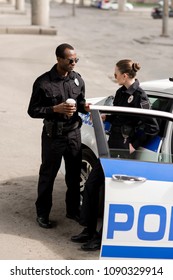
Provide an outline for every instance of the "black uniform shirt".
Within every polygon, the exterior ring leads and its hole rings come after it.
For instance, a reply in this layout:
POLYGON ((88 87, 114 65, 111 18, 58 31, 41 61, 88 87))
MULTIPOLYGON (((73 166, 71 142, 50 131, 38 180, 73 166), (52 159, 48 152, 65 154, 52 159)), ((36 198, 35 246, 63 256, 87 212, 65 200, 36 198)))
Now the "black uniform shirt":
POLYGON ((33 89, 28 109, 28 114, 33 118, 44 118, 48 120, 54 120, 68 122, 75 122, 78 118, 78 112, 87 113, 84 109, 85 97, 85 85, 83 80, 80 75, 76 71, 71 71, 67 76, 63 78, 58 75, 56 68, 57 65, 55 64, 50 71, 46 72, 36 79, 33 85, 33 89), (62 114, 53 112, 53 106, 59 104, 63 102, 68 98, 72 98, 76 100, 77 110, 69 120, 64 114, 62 114))
MULTIPOLYGON (((135 82, 127 89, 124 85, 117 90, 113 103, 114 106, 131 107, 147 109, 151 108, 149 99, 147 95, 143 89, 139 86, 139 82, 136 78, 135 82)), ((112 126, 112 130, 116 127, 120 127, 120 128, 125 125, 130 126, 135 130, 139 123, 140 122, 144 123, 146 121, 143 119, 139 119, 138 117, 117 115, 107 115, 106 120, 110 122, 112 126)), ((156 120, 154 119, 151 120, 147 119, 148 125, 145 125, 145 132, 149 135, 156 135, 158 132, 158 125, 156 120)), ((142 143, 143 139, 132 138, 130 142, 131 142, 134 148, 135 148, 139 147, 142 143)))

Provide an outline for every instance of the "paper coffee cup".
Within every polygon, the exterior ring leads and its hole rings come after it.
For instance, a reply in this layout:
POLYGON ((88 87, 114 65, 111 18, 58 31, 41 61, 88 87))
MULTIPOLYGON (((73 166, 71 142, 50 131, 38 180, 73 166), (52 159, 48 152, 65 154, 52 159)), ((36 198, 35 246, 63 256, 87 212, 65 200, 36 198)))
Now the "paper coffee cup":
POLYGON ((76 101, 74 99, 70 98, 66 100, 66 102, 67 104, 76 105, 76 101))
MULTIPOLYGON (((71 105, 76 106, 76 101, 74 99, 70 98, 66 100, 66 104, 67 104, 71 105)), ((68 117, 69 117, 73 116, 73 112, 72 114, 69 114, 68 117)))

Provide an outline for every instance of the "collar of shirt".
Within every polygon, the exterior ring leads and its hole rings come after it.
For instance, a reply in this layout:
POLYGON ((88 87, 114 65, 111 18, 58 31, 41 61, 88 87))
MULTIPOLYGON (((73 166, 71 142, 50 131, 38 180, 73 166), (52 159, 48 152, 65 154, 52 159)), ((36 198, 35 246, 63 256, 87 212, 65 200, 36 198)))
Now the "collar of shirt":
POLYGON ((60 80, 58 81, 63 80, 69 81, 67 80, 73 79, 74 81, 75 77, 74 71, 69 72, 69 74, 67 76, 63 77, 59 76, 56 69, 57 65, 58 64, 55 64, 50 71, 50 76, 51 80, 60 80))
POLYGON ((127 94, 132 95, 139 87, 139 82, 136 78, 135 81, 127 90, 126 88, 126 93, 129 93, 127 94))

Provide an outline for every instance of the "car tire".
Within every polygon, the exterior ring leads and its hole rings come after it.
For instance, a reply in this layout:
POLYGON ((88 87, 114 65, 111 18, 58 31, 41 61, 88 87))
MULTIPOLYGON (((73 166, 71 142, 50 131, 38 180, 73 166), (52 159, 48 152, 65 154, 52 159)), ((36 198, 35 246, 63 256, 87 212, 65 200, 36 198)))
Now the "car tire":
POLYGON ((93 152, 88 148, 84 148, 83 150, 82 148, 82 165, 81 169, 80 184, 80 205, 82 205, 83 198, 83 194, 85 186, 85 183, 88 178, 89 175, 97 160, 97 158, 93 152))

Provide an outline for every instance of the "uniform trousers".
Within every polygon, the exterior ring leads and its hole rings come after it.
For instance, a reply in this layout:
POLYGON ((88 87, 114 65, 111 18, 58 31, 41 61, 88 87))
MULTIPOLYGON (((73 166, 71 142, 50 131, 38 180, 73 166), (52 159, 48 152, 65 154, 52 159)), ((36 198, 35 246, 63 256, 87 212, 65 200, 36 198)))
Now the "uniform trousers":
MULTIPOLYGON (((87 227, 90 236, 92 236, 96 233, 98 216, 99 210, 100 197, 100 193, 102 192, 102 196, 101 197, 103 201, 101 201, 101 204, 105 204, 104 203, 105 178, 101 163, 99 159, 98 158, 97 162, 91 171, 85 185, 83 197, 83 203, 81 208, 80 217, 80 224, 87 227)), ((111 135, 108 142, 110 149, 114 148, 115 150, 110 153, 114 152, 114 157, 129 158, 131 157, 129 153, 129 143, 128 138, 125 142, 121 133, 117 134, 116 132, 116 135, 111 135)))
MULTIPOLYGON (((87 180, 86 183, 84 190, 83 201, 80 214, 80 224, 86 226, 87 226, 88 231, 90 236, 92 236, 95 234, 97 227, 97 220, 98 220, 100 196, 101 190, 104 197, 104 184, 105 178, 103 170, 99 159, 98 158, 97 162, 91 171, 87 180)), ((103 201, 100 201, 103 203, 104 199, 105 198, 101 197, 103 201)))
POLYGON ((54 182, 57 174, 61 165, 62 157, 64 158, 65 166, 65 181, 67 186, 66 197, 65 199, 66 203, 66 213, 70 215, 76 215, 79 213, 80 199, 80 177, 82 156, 81 145, 81 138, 80 129, 78 128, 64 135, 60 135, 55 138, 51 138, 47 135, 44 127, 43 126, 42 139, 42 163, 40 167, 38 185, 38 196, 36 202, 36 207, 37 215, 43 217, 48 218, 51 210, 52 204, 52 195, 54 182))

